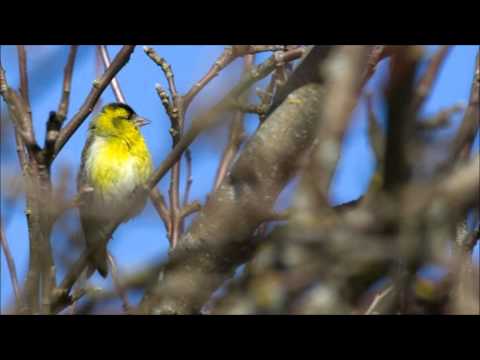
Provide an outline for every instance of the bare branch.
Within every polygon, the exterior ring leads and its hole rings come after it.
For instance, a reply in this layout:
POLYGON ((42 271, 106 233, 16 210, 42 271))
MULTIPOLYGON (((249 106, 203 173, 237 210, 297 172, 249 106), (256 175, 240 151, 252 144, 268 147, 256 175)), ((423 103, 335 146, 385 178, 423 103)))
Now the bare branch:
POLYGON ((449 206, 466 209, 472 206, 478 205, 479 191, 480 191, 478 185, 480 181, 479 178, 480 175, 478 170, 480 167, 480 156, 478 154, 455 172, 447 177, 444 178, 435 189, 436 193, 440 196, 444 197, 448 200, 449 206))
POLYGON ((0 218, 0 237, 1 247, 6 260, 14 293, 17 306, 19 306, 21 300, 21 296, 16 269, 15 263, 8 244, 7 239, 4 233, 3 224, 0 218))
POLYGON ((63 120, 66 116, 68 112, 69 104, 69 100, 71 89, 71 84, 73 75, 73 71, 77 52, 78 46, 73 44, 70 48, 68 56, 67 63, 64 70, 64 78, 63 83, 62 94, 59 106, 57 112, 59 118, 63 120))
POLYGON ((160 84, 156 84, 155 88, 156 88, 157 93, 164 107, 167 114, 170 118, 174 118, 178 116, 176 113, 178 109, 174 109, 173 104, 172 104, 166 91, 164 90, 160 84))
POLYGON ((458 159, 463 160, 467 158, 469 153, 471 144, 474 139, 476 131, 478 131, 479 111, 480 104, 479 100, 480 86, 480 56, 477 52, 476 62, 468 106, 465 112, 459 129, 451 145, 451 160, 449 163, 455 163, 458 159))
POLYGON ((15 131, 15 134, 16 150, 23 177, 26 178, 26 176, 28 168, 28 162, 24 147, 25 147, 21 135, 17 132, 19 131, 15 131))
POLYGON ((169 233, 170 222, 169 219, 169 212, 166 206, 164 198, 155 186, 151 191, 150 194, 150 198, 157 212, 164 223, 165 226, 167 230, 167 233, 169 233))
POLYGON ((50 164, 52 157, 56 141, 59 135, 60 130, 68 112, 70 92, 71 92, 71 85, 74 67, 78 46, 73 44, 70 48, 66 65, 64 71, 64 75, 61 99, 58 108, 57 112, 51 112, 47 123, 44 149, 45 155, 45 160, 47 164, 50 164))
MULTIPOLYGON (((145 52, 162 70, 167 80, 172 101, 170 101, 166 93, 158 83, 156 86, 156 90, 169 117, 171 123, 170 134, 172 138, 172 148, 180 141, 183 132, 184 116, 186 109, 184 105, 183 98, 178 94, 174 78, 174 74, 170 65, 165 59, 157 54, 153 48, 144 47, 145 52)), ((181 215, 181 204, 179 192, 181 156, 171 169, 171 177, 169 189, 169 203, 170 201, 169 216, 168 236, 171 248, 175 247, 181 232, 183 223, 181 215)))
MULTIPOLYGON (((111 82, 110 84, 117 101, 118 102, 122 103, 126 103, 126 101, 121 89, 118 81, 116 77, 114 77, 111 82)), ((107 70, 111 63, 109 54, 106 45, 98 45, 97 47, 99 52, 105 69, 107 70)))
POLYGON ((431 58, 429 65, 427 69, 421 78, 418 84, 413 102, 413 107, 417 112, 421 107, 430 93, 433 86, 437 78, 442 65, 448 54, 452 46, 444 45, 440 46, 436 53, 431 58))
POLYGON ((215 190, 219 187, 224 178, 245 137, 244 132, 243 121, 244 115, 241 111, 234 112, 234 117, 231 123, 229 141, 223 153, 218 167, 216 176, 213 188, 215 190))
POLYGON ((378 119, 373 109, 373 102, 371 94, 367 94, 367 100, 368 122, 368 131, 370 143, 372 147, 377 162, 381 164, 383 163, 384 150, 385 146, 384 142, 384 136, 382 131, 379 125, 378 119))
POLYGON ((362 88, 373 75, 375 72, 378 64, 384 59, 390 56, 393 53, 395 46, 375 45, 371 50, 368 58, 367 65, 361 84, 362 88))
POLYGON ((30 120, 28 123, 29 127, 25 127, 27 132, 33 132, 32 125, 31 126, 32 119, 30 103, 29 96, 28 75, 27 66, 27 61, 26 50, 24 45, 17 45, 19 69, 20 81, 20 94, 24 101, 26 111, 30 120))
POLYGON ((320 115, 321 121, 317 130, 318 146, 315 152, 312 172, 314 177, 318 177, 318 189, 321 197, 328 203, 328 191, 340 154, 342 140, 347 128, 352 112, 358 101, 358 89, 361 85, 361 74, 366 65, 367 54, 367 48, 360 46, 341 46, 334 50, 331 56, 326 61, 321 71, 326 81, 327 95, 320 115))
POLYGON ((380 293, 376 294, 374 299, 365 313, 365 315, 370 315, 375 314, 376 309, 385 297, 389 295, 392 291, 394 289, 393 286, 389 286, 384 290, 380 293))
POLYGON ((449 125, 452 115, 464 110, 465 106, 461 104, 456 104, 446 109, 442 110, 433 116, 422 120, 422 121, 416 123, 417 130, 433 130, 445 127, 449 125))
POLYGON ((169 89, 173 99, 178 96, 174 79, 174 75, 170 65, 165 59, 157 54, 154 49, 146 46, 144 48, 145 53, 161 68, 164 73, 168 83, 169 89))
POLYGON ((108 256, 108 261, 110 265, 112 278, 114 284, 115 290, 119 296, 122 302, 123 310, 127 313, 129 313, 132 308, 131 304, 129 302, 127 294, 125 290, 125 289, 120 282, 118 272, 118 268, 115 260, 111 253, 108 253, 107 258, 108 256))
POLYGON ((31 156, 35 158, 41 149, 36 142, 31 121, 30 115, 23 99, 15 90, 11 89, 8 85, 3 67, 0 64, 0 94, 8 105, 12 115, 11 118, 14 122, 15 129, 17 133, 21 138, 31 156))
POLYGON ((201 208, 201 204, 197 201, 192 202, 192 203, 184 205, 182 209, 181 208, 181 212, 180 216, 182 219, 194 213, 194 212, 198 212, 201 208))
POLYGON ((283 49, 283 46, 273 45, 238 45, 230 47, 226 47, 222 53, 215 62, 204 77, 194 84, 184 97, 184 103, 187 108, 197 94, 214 78, 226 67, 239 57, 250 54, 267 51, 275 51, 283 49))
POLYGON ((191 152, 188 148, 185 153, 185 155, 187 163, 187 177, 184 194, 183 204, 184 208, 188 203, 189 195, 192 183, 193 183, 192 172, 192 159, 191 152))
POLYGON ((415 112, 412 106, 412 96, 414 89, 414 80, 415 72, 419 60, 422 55, 422 48, 413 46, 407 47, 396 47, 391 60, 390 78, 386 92, 387 102, 388 124, 386 138, 384 178, 384 188, 389 191, 406 182, 410 176, 411 167, 407 159, 407 151, 408 141, 413 135, 415 120, 415 112))
POLYGON ((243 113, 247 113, 256 114, 260 116, 260 118, 264 117, 266 113, 265 106, 260 105, 250 104, 241 103, 238 101, 232 101, 230 105, 230 110, 233 110, 238 111, 243 113))
POLYGON ((254 83, 260 80, 272 72, 279 61, 292 61, 303 54, 303 49, 296 49, 288 52, 281 58, 270 57, 268 60, 251 71, 221 100, 207 112, 201 115, 192 121, 192 126, 188 132, 181 139, 163 162, 154 172, 147 183, 146 187, 150 189, 160 180, 191 144, 195 140, 199 133, 215 124, 219 114, 226 110, 231 101, 239 96, 254 83))
MULTIPOLYGON (((224 178, 231 163, 238 151, 244 139, 244 127, 243 123, 244 119, 244 113, 241 111, 236 111, 233 116, 233 119, 230 126, 229 141, 222 155, 222 158, 218 167, 213 189, 216 190, 224 178)), ((244 72, 250 71, 253 65, 254 59, 253 55, 244 55, 244 72)), ((243 100, 249 96, 245 95, 242 99, 243 100)))

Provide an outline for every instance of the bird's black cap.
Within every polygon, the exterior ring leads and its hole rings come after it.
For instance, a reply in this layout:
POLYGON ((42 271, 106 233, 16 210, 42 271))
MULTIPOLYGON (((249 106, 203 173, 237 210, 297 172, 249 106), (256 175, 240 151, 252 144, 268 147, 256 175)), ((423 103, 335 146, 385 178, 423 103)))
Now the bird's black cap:
POLYGON ((125 109, 129 114, 128 118, 130 119, 134 117, 136 114, 135 112, 129 105, 122 103, 115 102, 117 103, 112 103, 105 105, 103 109, 107 109, 108 108, 112 109, 121 108, 125 109))

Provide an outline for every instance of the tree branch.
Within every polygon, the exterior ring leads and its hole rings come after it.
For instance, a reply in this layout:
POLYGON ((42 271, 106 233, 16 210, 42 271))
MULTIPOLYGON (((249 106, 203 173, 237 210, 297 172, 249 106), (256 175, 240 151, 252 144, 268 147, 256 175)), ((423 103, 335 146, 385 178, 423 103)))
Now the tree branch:
POLYGON ((459 160, 465 160, 468 156, 470 150, 471 144, 474 140, 475 134, 478 129, 479 110, 480 104, 479 100, 480 86, 480 56, 477 52, 476 62, 468 106, 465 112, 459 129, 456 136, 454 138, 451 147, 451 157, 448 163, 451 164, 459 160))
POLYGON ((172 252, 165 271, 165 277, 143 301, 142 306, 144 312, 157 314, 172 313, 197 313, 210 295, 232 272, 241 259, 250 236, 266 215, 270 214, 277 195, 295 172, 294 159, 298 159, 313 141, 312 130, 316 115, 316 110, 321 106, 323 93, 320 85, 310 84, 295 91, 263 125, 245 149, 232 170, 209 200, 190 228, 183 236, 177 247, 172 252), (188 254, 188 259, 183 255, 188 254))
POLYGON ((411 167, 407 158, 408 140, 412 138, 414 131, 415 117, 416 113, 412 105, 412 98, 415 72, 419 60, 422 54, 421 48, 413 46, 411 47, 396 47, 391 60, 390 79, 385 92, 387 100, 388 124, 386 138, 384 178, 384 187, 387 191, 391 191, 407 181, 410 176, 411 167))
POLYGON ((27 61, 26 50, 24 45, 17 45, 18 57, 19 68, 20 82, 20 94, 24 101, 26 112, 29 118, 29 122, 25 124, 25 128, 27 132, 33 132, 32 119, 30 103, 29 96, 28 75, 27 66, 27 61))
POLYGON ((391 293, 394 288, 392 287, 394 286, 389 286, 384 290, 380 293, 376 294, 374 299, 365 313, 365 315, 370 315, 375 314, 375 311, 383 299, 391 293))
POLYGON ((4 99, 7 104, 12 115, 11 119, 12 119, 17 133, 21 138, 31 157, 35 158, 41 150, 36 141, 31 122, 30 115, 28 109, 22 96, 21 96, 14 90, 9 87, 7 81, 3 67, 0 64, 0 94, 4 99))
POLYGON ((44 149, 45 153, 45 161, 49 164, 51 160, 54 149, 55 143, 59 135, 60 130, 68 112, 69 104, 69 100, 71 89, 71 85, 73 74, 74 65, 78 47, 77 45, 72 45, 70 48, 66 65, 64 71, 64 78, 61 98, 57 112, 51 112, 47 123, 44 149))
POLYGON ((430 130, 434 130, 448 126, 450 122, 452 115, 453 115, 465 109, 464 105, 460 104, 457 104, 440 111, 435 115, 416 123, 417 130, 426 131, 430 130))
POLYGON ((108 261, 112 270, 112 279, 114 284, 115 290, 120 298, 122 302, 122 306, 124 311, 128 314, 132 308, 131 304, 129 302, 127 294, 125 289, 122 285, 119 278, 118 272, 118 268, 115 260, 113 256, 109 253, 108 254, 108 261))
POLYGON ((360 46, 341 46, 333 50, 332 54, 325 62, 321 70, 325 83, 327 93, 324 106, 321 111, 321 121, 317 129, 318 146, 314 153, 311 172, 317 181, 318 196, 324 199, 325 203, 328 204, 328 192, 340 154, 343 137, 347 129, 352 112, 358 101, 358 94, 361 83, 361 75, 366 66, 368 52, 366 47, 360 46))
MULTIPOLYGON (((112 88, 112 90, 116 98, 117 102, 124 103, 126 103, 126 101, 118 81, 116 77, 114 77, 111 82, 110 84, 112 88)), ((110 58, 107 47, 104 45, 98 45, 97 47, 102 61, 105 69, 108 69, 111 63, 110 58)))
POLYGON ((192 159, 191 152, 188 148, 185 153, 185 155, 187 163, 187 176, 184 194, 183 205, 184 208, 188 203, 189 195, 192 183, 193 183, 192 172, 192 159))
POLYGON ((296 49, 287 53, 281 58, 270 57, 268 60, 254 69, 241 79, 239 83, 221 100, 208 111, 192 121, 192 125, 188 132, 182 138, 177 144, 158 168, 154 172, 147 183, 146 187, 151 188, 160 180, 202 131, 214 125, 220 114, 227 109, 231 101, 239 96, 254 83, 265 77, 273 70, 279 61, 292 61, 303 54, 303 49, 296 49))
POLYGON ((163 196, 155 186, 151 191, 150 194, 150 199, 156 210, 163 222, 168 234, 170 231, 170 221, 169 212, 165 204, 165 200, 163 196))
MULTIPOLYGON (((224 178, 230 165, 244 140, 244 124, 243 126, 244 114, 242 111, 236 111, 233 115, 233 119, 230 126, 229 139, 228 143, 224 151, 219 165, 214 183, 214 190, 216 190, 224 178)), ((244 55, 244 73, 250 71, 253 65, 254 59, 253 55, 244 55)), ((249 97, 248 95, 244 95, 242 100, 249 97)))
POLYGON ((362 87, 365 85, 375 72, 378 64, 384 59, 392 55, 394 51, 395 46, 376 45, 372 47, 372 48, 368 57, 367 66, 363 78, 362 83, 362 87))
POLYGON ((7 239, 4 233, 3 224, 0 218, 0 237, 1 247, 6 260, 9 272, 13 290, 14 290, 15 299, 16 303, 16 307, 19 307, 20 303, 22 299, 19 286, 15 263, 8 244, 7 239))
POLYGON ((435 81, 438 77, 438 75, 442 65, 451 49, 451 46, 445 45, 440 46, 436 53, 432 57, 429 64, 427 69, 421 78, 418 83, 413 101, 413 107, 415 111, 418 111, 421 107, 430 93, 435 81))

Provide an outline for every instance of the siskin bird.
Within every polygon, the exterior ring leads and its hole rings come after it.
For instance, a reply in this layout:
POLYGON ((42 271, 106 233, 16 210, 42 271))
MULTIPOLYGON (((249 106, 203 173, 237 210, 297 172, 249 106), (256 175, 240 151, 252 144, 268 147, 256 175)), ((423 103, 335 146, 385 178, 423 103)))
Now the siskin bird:
MULTIPOLYGON (((90 124, 88 137, 82 153, 81 165, 77 181, 77 187, 79 194, 79 207, 81 224, 85 238, 87 250, 99 243, 106 234, 106 228, 116 215, 123 211, 127 211, 128 216, 122 220, 125 222, 139 214, 145 206, 145 202, 138 207, 132 209, 128 209, 131 205, 128 200, 128 196, 139 186, 144 184, 152 171, 151 155, 139 128, 149 123, 146 119, 139 117, 130 106, 120 103, 112 103, 103 107, 90 124)), ((89 277, 96 269, 104 278, 108 273, 107 249, 105 245, 93 250, 93 254, 90 258, 87 272, 89 277)))

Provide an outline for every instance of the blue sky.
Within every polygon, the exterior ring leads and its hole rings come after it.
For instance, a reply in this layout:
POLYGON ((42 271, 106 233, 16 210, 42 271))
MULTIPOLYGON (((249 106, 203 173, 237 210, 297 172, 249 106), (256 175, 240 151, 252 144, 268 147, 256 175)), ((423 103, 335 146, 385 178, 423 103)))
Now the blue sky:
MULTIPOLYGON (((171 140, 168 133, 169 121, 155 91, 155 84, 160 83, 166 89, 167 85, 160 69, 143 53, 142 46, 137 46, 128 64, 120 73, 118 78, 128 103, 141 115, 153 121, 143 131, 152 154, 155 166, 159 164, 171 148, 171 140)), ((30 94, 35 130, 39 143, 43 145, 45 124, 49 111, 57 109, 60 97, 63 69, 68 55, 68 46, 27 46, 30 80, 30 94)), ((149 203, 141 215, 119 228, 109 246, 118 263, 121 273, 127 273, 165 256, 168 246, 165 230, 153 207, 149 203)), ((344 142, 344 147, 331 192, 332 203, 340 203, 357 198, 365 191, 374 168, 373 157, 366 134, 367 122, 365 102, 361 102, 355 111, 352 123, 344 142)), ((432 114, 457 102, 467 103, 477 47, 473 46, 455 46, 446 60, 434 89, 424 108, 425 114, 432 114)), ((5 150, 14 145, 13 141, 3 141, 1 155, 2 215, 6 224, 5 232, 15 259, 19 278, 24 281, 28 261, 28 238, 23 199, 12 209, 4 199, 8 178, 20 171, 14 151, 8 157, 5 150)), ((178 90, 184 94, 204 74, 222 51, 223 46, 154 46, 155 50, 172 65, 178 90)), ((206 195, 211 189, 220 155, 226 142, 226 126, 220 126, 200 136, 191 147, 193 162, 193 182, 190 199, 204 202, 206 195)), ((79 46, 73 79, 68 119, 78 110, 89 91, 95 76, 95 55, 93 46, 79 46)), ((242 62, 238 60, 210 83, 191 105, 187 117, 187 123, 196 113, 212 104, 241 76, 242 62)), ((57 185, 62 168, 66 166, 71 169, 69 193, 74 194, 76 172, 79 166, 81 150, 85 141, 89 118, 80 128, 63 149, 53 166, 53 182, 57 185)), ((18 87, 17 55, 15 46, 2 46, 1 58, 10 86, 18 87)), ((5 308, 13 295, 5 259, 2 254, 1 259, 0 293, 1 309, 5 308)), ((377 114, 382 118, 379 89, 386 73, 386 64, 382 64, 367 86, 374 91, 377 114)), ((285 207, 294 187, 294 183, 281 194, 278 206, 285 207)), ((257 127, 256 116, 249 116, 246 120, 247 129, 251 132, 257 127)), ((115 100, 109 87, 100 98, 104 104, 115 100)), ((166 196, 168 190, 169 176, 160 181, 160 191, 166 196)), ((68 216, 68 224, 73 228, 79 222, 73 211, 68 216)), ((102 280, 97 274, 93 281, 100 286, 110 286, 110 279, 102 280)), ((53 238, 53 247, 61 241, 56 228, 53 238)), ((111 58, 119 50, 120 46, 109 46, 111 58)), ((458 116, 450 129, 445 131, 448 136, 458 125, 458 116)), ((478 152, 479 137, 477 133, 474 150, 478 152)), ((437 47, 430 45, 427 49, 429 54, 437 47)), ((267 55, 257 56, 257 61, 264 59, 267 55)), ((474 255, 478 259, 478 245, 474 255)), ((6 109, 2 99, 2 112, 6 109)), ((256 85, 262 88, 265 81, 256 85)), ((57 280, 61 280, 62 272, 57 280)))

